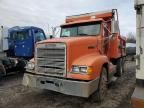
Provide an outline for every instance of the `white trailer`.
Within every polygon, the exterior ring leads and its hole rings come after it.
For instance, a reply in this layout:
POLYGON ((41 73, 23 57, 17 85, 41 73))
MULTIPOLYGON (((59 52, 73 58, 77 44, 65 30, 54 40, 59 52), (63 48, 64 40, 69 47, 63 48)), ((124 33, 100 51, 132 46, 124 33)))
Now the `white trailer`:
POLYGON ((7 58, 6 55, 5 51, 8 50, 8 28, 3 26, 0 26, 0 77, 6 75, 6 72, 5 67, 3 63, 3 59, 6 58, 7 58))
POLYGON ((137 82, 134 92, 132 96, 131 103, 132 101, 133 108, 144 108, 144 0, 135 0, 136 17, 136 56, 137 54, 136 59, 136 78, 137 82))
POLYGON ((7 49, 8 51, 8 27, 0 26, 0 53, 4 53, 7 49))
POLYGON ((1 77, 6 75, 12 71, 15 71, 17 68, 17 60, 18 59, 14 58, 7 57, 7 53, 6 55, 7 50, 9 50, 8 39, 8 27, 0 26, 0 79, 1 77))
POLYGON ((136 22, 137 24, 136 29, 137 31, 136 36, 137 34, 136 39, 136 47, 137 45, 136 50, 137 57, 136 62, 136 76, 137 80, 144 80, 144 0, 135 0, 136 17, 137 21, 136 22))

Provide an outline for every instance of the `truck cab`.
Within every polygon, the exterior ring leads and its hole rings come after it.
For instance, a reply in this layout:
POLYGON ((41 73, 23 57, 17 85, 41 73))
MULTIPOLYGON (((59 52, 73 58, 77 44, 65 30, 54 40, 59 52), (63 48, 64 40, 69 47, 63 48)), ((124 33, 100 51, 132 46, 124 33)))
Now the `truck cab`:
POLYGON ((123 58, 125 55, 125 41, 120 35, 119 27, 118 22, 117 10, 113 10, 98 12, 88 13, 79 15, 75 15, 66 17, 65 24, 61 24, 61 33, 60 38, 55 38, 50 40, 50 39, 38 42, 36 46, 36 51, 34 59, 27 64, 27 69, 23 79, 23 85, 33 87, 55 91, 69 95, 84 97, 89 97, 93 94, 98 94, 98 100, 102 100, 106 91, 106 85, 111 79, 112 75, 121 76, 123 69, 123 58))
POLYGON ((13 57, 20 57, 25 59, 29 59, 33 57, 34 55, 34 47, 36 42, 41 41, 46 39, 46 36, 44 32, 41 28, 30 26, 27 26, 23 27, 14 27, 9 29, 9 38, 8 36, 9 50, 7 52, 8 56, 13 57))
POLYGON ((44 31, 40 28, 31 26, 19 27, 14 27, 9 29, 6 27, 1 26, 0 29, 0 77, 3 76, 4 76, 10 73, 23 72, 25 70, 24 68, 27 62, 27 60, 31 60, 29 59, 33 58, 35 49, 35 43, 46 39, 46 37, 44 31))

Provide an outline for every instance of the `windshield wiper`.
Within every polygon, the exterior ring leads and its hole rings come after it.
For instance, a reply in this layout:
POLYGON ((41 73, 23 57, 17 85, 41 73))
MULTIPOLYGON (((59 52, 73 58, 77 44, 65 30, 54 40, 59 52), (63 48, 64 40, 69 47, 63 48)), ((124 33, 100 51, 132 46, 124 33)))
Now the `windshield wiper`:
POLYGON ((60 36, 63 37, 70 37, 68 36, 60 36))
POLYGON ((82 33, 77 35, 83 36, 86 35, 86 36, 90 34, 86 34, 82 33))

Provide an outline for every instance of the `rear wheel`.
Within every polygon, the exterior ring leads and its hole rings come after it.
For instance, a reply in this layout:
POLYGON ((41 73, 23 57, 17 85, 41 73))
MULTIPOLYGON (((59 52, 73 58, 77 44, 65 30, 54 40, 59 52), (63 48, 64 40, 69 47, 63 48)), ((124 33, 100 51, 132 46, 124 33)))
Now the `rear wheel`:
POLYGON ((124 72, 124 66, 125 60, 122 58, 121 58, 117 60, 117 65, 116 72, 117 70, 116 75, 117 77, 121 77, 124 72))
POLYGON ((107 92, 107 71, 104 67, 102 70, 101 76, 99 82, 98 88, 96 92, 94 92, 90 98, 91 101, 100 101, 104 100, 105 97, 107 92))
POLYGON ((122 60, 122 71, 123 69, 122 73, 126 72, 125 71, 125 57, 123 57, 122 60))

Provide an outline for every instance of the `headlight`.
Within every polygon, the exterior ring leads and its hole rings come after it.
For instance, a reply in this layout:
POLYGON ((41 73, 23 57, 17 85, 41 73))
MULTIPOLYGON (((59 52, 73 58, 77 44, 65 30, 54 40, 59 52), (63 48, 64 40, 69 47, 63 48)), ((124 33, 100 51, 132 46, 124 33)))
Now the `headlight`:
POLYGON ((72 66, 72 72, 79 72, 80 71, 78 66, 72 66))
POLYGON ((16 59, 14 60, 15 64, 18 64, 18 60, 16 59))
POLYGON ((86 73, 87 71, 87 67, 80 67, 80 72, 86 73))
POLYGON ((35 66, 36 65, 32 62, 28 62, 25 68, 29 70, 33 70, 35 66))
POLYGON ((86 66, 78 66, 74 65, 73 67, 72 65, 72 73, 81 73, 84 74, 82 73, 86 74, 84 73, 91 74, 93 71, 92 67, 86 66))

